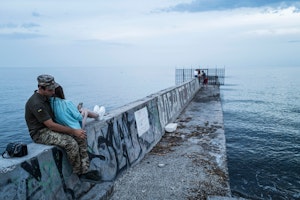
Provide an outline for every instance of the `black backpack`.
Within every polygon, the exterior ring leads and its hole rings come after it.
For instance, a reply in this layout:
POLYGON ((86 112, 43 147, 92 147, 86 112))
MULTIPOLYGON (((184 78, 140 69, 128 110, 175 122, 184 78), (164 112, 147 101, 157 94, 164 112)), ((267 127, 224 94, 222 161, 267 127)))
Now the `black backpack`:
POLYGON ((9 143, 6 148, 6 150, 2 153, 2 157, 4 158, 15 157, 19 157, 26 156, 28 153, 27 146, 26 144, 18 143, 9 143))

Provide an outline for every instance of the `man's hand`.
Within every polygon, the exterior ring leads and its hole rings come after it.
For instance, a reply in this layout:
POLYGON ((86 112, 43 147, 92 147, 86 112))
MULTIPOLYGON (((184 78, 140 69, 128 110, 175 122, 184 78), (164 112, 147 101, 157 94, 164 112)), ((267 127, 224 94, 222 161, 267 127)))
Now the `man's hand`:
POLYGON ((53 122, 53 120, 51 119, 48 120, 43 123, 51 130, 58 132, 67 134, 72 135, 76 137, 81 139, 85 139, 87 138, 86 133, 86 131, 82 129, 73 129, 69 127, 61 125, 57 123, 53 122))
POLYGON ((86 139, 87 138, 86 131, 81 129, 74 129, 74 135, 79 138, 82 139, 86 139))

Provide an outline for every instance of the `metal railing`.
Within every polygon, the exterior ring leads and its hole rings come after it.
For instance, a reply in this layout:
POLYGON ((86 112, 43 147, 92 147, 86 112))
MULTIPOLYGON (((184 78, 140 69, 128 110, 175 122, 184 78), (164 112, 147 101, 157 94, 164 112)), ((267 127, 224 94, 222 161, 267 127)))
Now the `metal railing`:
POLYGON ((204 69, 200 68, 191 68, 189 69, 185 68, 179 69, 181 68, 177 68, 176 70, 175 77, 176 75, 175 79, 176 85, 179 85, 185 82, 195 78, 199 78, 200 81, 203 82, 203 78, 202 76, 198 77, 195 77, 195 71, 201 70, 200 71, 202 75, 202 71, 205 73, 208 79, 207 85, 224 85, 225 81, 225 68, 208 68, 204 69))

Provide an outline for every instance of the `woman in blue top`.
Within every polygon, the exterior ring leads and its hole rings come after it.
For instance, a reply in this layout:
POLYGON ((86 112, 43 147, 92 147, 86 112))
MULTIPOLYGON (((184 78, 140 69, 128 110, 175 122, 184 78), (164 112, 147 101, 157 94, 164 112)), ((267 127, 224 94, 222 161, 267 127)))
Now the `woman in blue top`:
POLYGON ((60 124, 76 129, 81 129, 82 127, 81 128, 82 119, 83 119, 81 114, 76 107, 71 101, 65 99, 64 93, 62 88, 59 84, 59 86, 55 88, 55 92, 54 96, 50 98, 50 104, 55 117, 55 121, 60 124))
POLYGON ((54 96, 50 98, 50 101, 51 107, 55 117, 55 121, 60 124, 76 129, 80 129, 80 128, 84 129, 86 118, 89 117, 93 118, 98 119, 99 115, 99 114, 85 109, 84 112, 80 112, 74 104, 70 101, 65 99, 63 89, 59 84, 59 86, 55 88, 55 92, 54 96))

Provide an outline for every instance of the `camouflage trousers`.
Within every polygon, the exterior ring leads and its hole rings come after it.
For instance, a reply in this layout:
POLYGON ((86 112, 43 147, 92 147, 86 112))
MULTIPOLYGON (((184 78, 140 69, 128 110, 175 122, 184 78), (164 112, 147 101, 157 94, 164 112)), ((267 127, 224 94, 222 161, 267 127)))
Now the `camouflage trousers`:
POLYGON ((56 132, 46 128, 40 130, 38 134, 33 138, 34 142, 47 145, 54 145, 62 148, 65 149, 68 159, 73 168, 73 173, 79 174, 83 174, 87 172, 90 164, 90 162, 87 151, 87 141, 70 135, 56 132))

